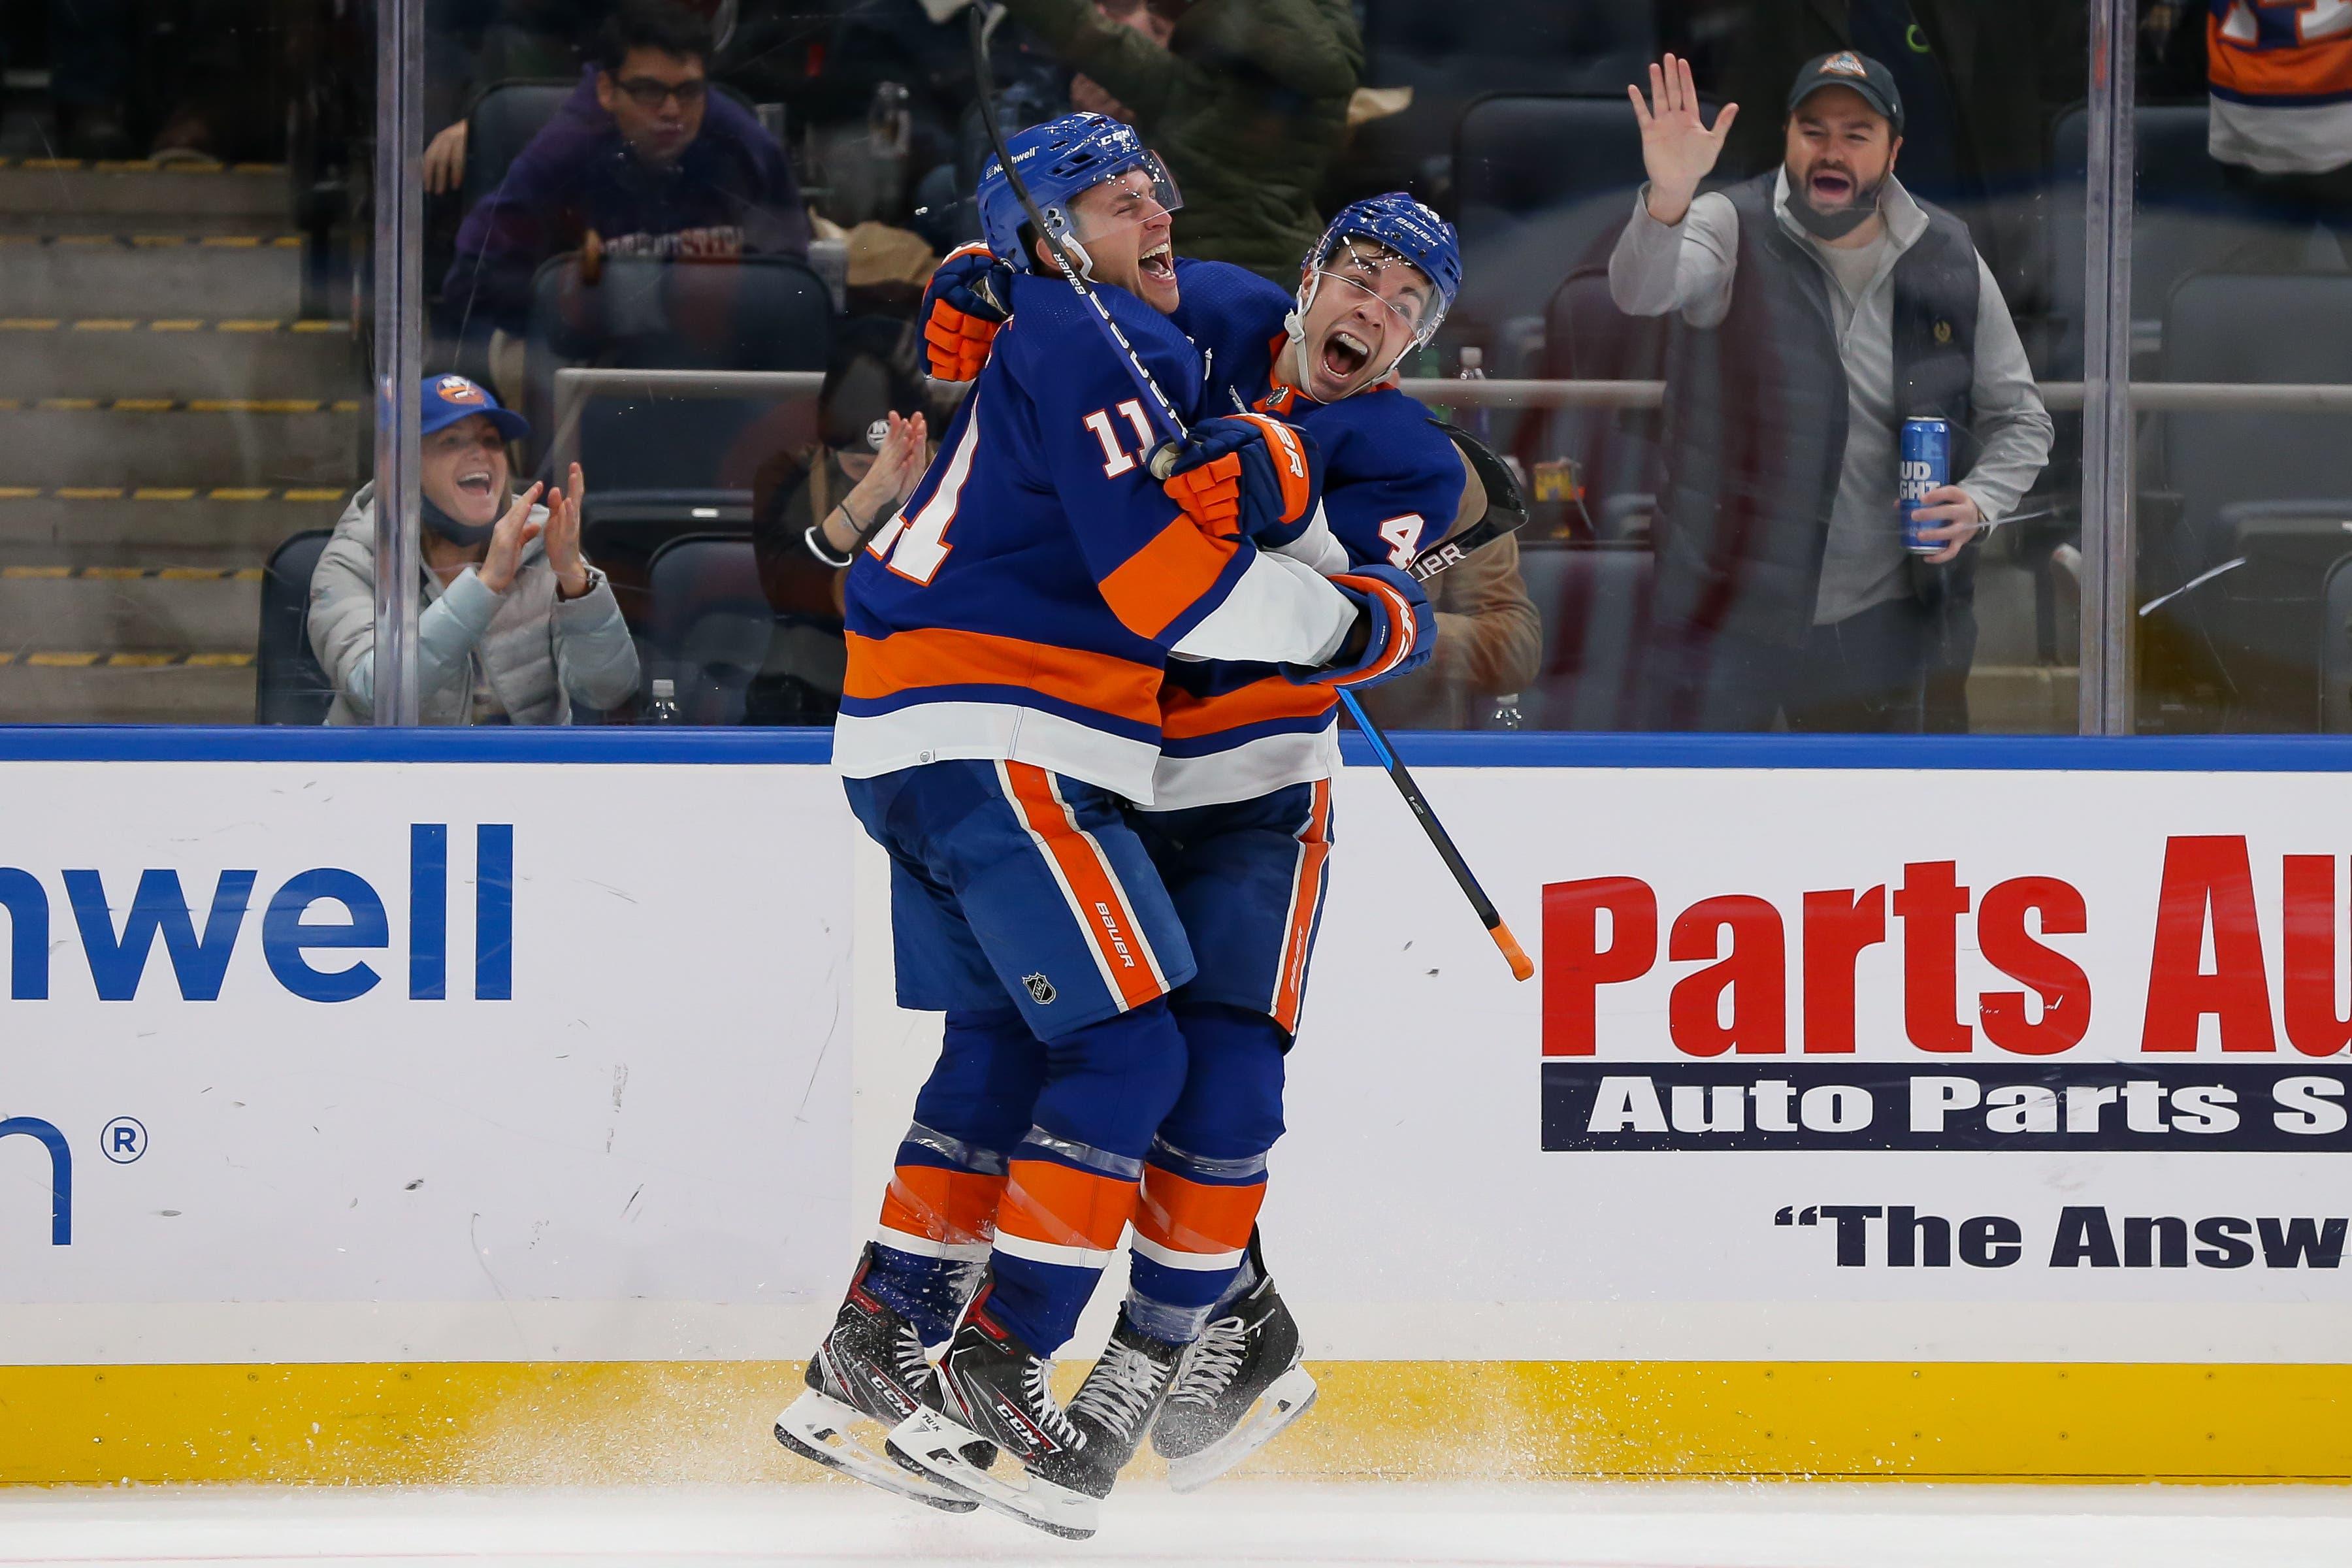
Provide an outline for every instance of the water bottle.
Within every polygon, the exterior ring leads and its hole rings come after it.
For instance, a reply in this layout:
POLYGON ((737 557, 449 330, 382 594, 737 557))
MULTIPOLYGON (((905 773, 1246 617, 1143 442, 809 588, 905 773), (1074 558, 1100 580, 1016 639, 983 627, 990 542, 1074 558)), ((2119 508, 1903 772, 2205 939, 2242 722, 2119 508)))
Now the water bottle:
MULTIPOLYGON (((1436 380, 1441 375, 1439 353, 1435 343, 1424 342, 1416 351, 1414 356, 1414 378, 1423 380, 1436 380)), ((1449 404, 1436 403, 1429 405, 1432 416, 1441 421, 1451 422, 1454 412, 1449 404)))
MULTIPOLYGON (((1464 381, 1485 381, 1487 377, 1483 366, 1483 350, 1475 345, 1465 345, 1459 350, 1457 379, 1464 381)), ((1483 443, 1491 444, 1492 411, 1486 403, 1481 401, 1469 405, 1466 416, 1466 428, 1483 443)))
POLYGON ((646 716, 646 722, 657 725, 678 725, 681 721, 680 711, 676 699, 674 679, 656 678, 651 684, 651 699, 646 716))
POLYGON ((1521 709, 1519 693, 1508 693, 1496 697, 1486 719, 1486 729, 1519 730, 1525 728, 1525 720, 1521 709))

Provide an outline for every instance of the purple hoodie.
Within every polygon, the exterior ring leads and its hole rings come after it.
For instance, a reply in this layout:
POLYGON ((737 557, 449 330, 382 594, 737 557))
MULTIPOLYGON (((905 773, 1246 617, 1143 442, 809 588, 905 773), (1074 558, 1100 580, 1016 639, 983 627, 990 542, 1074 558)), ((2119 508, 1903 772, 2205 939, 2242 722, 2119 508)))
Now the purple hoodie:
POLYGON ((443 307, 449 327, 465 335, 527 330, 533 274, 548 258, 580 247, 585 231, 597 231, 606 255, 724 256, 745 254, 804 256, 812 235, 787 154, 741 103, 713 85, 699 133, 673 164, 656 168, 635 157, 595 96, 596 67, 585 68, 580 86, 517 157, 499 184, 466 216, 457 237, 457 256, 445 283, 443 307))

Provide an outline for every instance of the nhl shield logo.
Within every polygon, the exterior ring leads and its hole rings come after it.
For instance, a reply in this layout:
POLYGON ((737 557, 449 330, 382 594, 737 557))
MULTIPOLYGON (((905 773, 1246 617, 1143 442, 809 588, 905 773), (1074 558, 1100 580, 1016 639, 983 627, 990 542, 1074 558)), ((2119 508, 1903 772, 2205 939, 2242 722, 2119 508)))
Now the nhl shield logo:
POLYGON ((1024 977, 1023 984, 1034 1002, 1042 1005, 1050 1005, 1057 999, 1058 992, 1049 979, 1041 973, 1034 973, 1024 977))

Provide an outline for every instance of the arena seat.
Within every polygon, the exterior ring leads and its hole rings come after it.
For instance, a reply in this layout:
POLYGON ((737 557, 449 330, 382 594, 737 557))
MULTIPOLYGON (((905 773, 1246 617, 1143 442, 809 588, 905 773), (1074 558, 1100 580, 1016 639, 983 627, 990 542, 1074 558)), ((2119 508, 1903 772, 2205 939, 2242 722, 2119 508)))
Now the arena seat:
MULTIPOLYGON (((1525 423, 1516 453, 1526 465, 1563 458, 1576 462, 1586 491, 1585 517, 1573 520, 1580 529, 1588 520, 1602 540, 1613 539, 1606 520, 1643 510, 1628 504, 1636 496, 1655 496, 1662 477, 1659 443, 1660 416, 1654 409, 1554 409, 1525 423)), ((1617 309, 1609 293, 1605 262, 1588 262, 1574 269, 1553 295, 1546 312, 1544 375, 1559 380, 1658 380, 1664 375, 1665 319, 1631 317, 1617 309)))
POLYGON ((674 538, 655 552, 647 571, 647 605, 641 647, 642 689, 649 700, 654 679, 671 679, 683 722, 703 725, 731 725, 742 721, 745 689, 765 659, 775 617, 761 590, 753 547, 748 535, 705 534, 674 538))
POLYGON ((2318 729, 2325 733, 2352 733, 2352 557, 2336 563, 2325 578, 2322 598, 2320 647, 2318 652, 2320 677, 2318 729))
POLYGON ((307 615, 312 574, 333 531, 322 528, 299 531, 278 545, 265 566, 261 588, 257 661, 256 723, 313 726, 323 723, 335 694, 333 685, 316 658, 307 636, 307 615))
POLYGON ((518 79, 496 83, 478 95, 467 117, 467 137, 459 195, 462 210, 468 210, 498 185, 519 153, 546 125, 578 85, 577 79, 518 79))
POLYGON ((1602 262, 1628 216, 1643 173, 1638 129, 1625 98, 1523 94, 1486 96, 1469 105, 1456 127, 1454 139, 1455 206, 1465 255, 1465 285, 1455 313, 1463 321, 1483 323, 1490 335, 1516 318, 1539 317, 1559 281, 1573 268, 1602 262))
MULTIPOLYGON (((583 280, 580 258, 570 254, 544 263, 535 277, 526 371, 526 409, 537 431, 551 435, 554 371, 567 365, 662 369, 823 371, 832 338, 832 307, 826 287, 803 263, 788 258, 753 257, 729 262, 677 262, 634 257, 606 258, 594 282, 583 280)), ((604 395, 590 398, 583 407, 578 443, 593 492, 749 487, 753 468, 769 450, 806 438, 809 411, 761 397, 719 399, 604 395)))
MULTIPOLYGON (((2343 460, 2352 419, 2340 414, 2205 410, 2157 415, 2151 435, 2175 521, 2148 528, 2140 546, 2159 594, 2234 559, 2241 564, 2166 608, 2202 631, 2229 681, 2231 728, 2308 731, 2315 721, 2325 580, 2334 563, 2352 550, 2352 483, 2343 460)), ((2352 274, 2210 274, 2189 276, 2174 289, 2166 311, 2164 369, 2168 380, 2227 383, 2331 383, 2342 380, 2342 345, 2352 333, 2352 274)))
POLYGON ((691 534, 749 535, 751 520, 751 495, 747 490, 624 490, 606 495, 591 483, 583 513, 583 553, 607 575, 625 617, 633 626, 643 626, 649 612, 649 571, 652 559, 667 542, 691 534))
POLYGON ((1521 546, 1521 574, 1544 626, 1542 653, 1537 686, 1522 699, 1528 725, 1548 730, 1622 731, 1640 728, 1639 673, 1648 626, 1654 558, 1647 548, 1626 545, 1573 545, 1528 541, 1521 546))
MULTIPOLYGON (((2165 303, 2178 281, 2195 271, 2217 268, 2253 234, 2222 182, 2221 168, 2207 153, 2208 113, 2204 105, 2142 105, 2135 113, 2136 201, 2132 250, 2135 353, 2160 349, 2165 303)), ((2079 107, 2062 117, 2054 127, 2051 296, 2057 331, 2047 374, 2059 379, 2078 379, 2084 370, 2085 216, 2088 111, 2079 107)))

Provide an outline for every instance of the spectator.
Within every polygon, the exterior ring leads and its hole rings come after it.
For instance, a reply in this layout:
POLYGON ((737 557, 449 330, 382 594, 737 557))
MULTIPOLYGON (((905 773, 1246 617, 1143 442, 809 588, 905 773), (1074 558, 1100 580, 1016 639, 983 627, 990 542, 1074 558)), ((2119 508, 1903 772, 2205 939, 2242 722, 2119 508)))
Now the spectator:
POLYGON ((746 693, 746 722, 756 724, 830 724, 838 712, 845 659, 842 633, 844 580, 856 552, 912 491, 930 460, 924 387, 902 347, 879 345, 871 331, 861 343, 853 333, 837 346, 818 398, 819 441, 815 448, 776 454, 754 476, 753 542, 764 593, 778 616, 766 659, 746 693))
POLYGON ((1185 255, 1249 267, 1288 289, 1297 282, 1297 258, 1310 249, 1322 230, 1314 199, 1346 138, 1348 109, 1364 60, 1361 39, 1350 7, 1327 0, 1196 0, 1181 8, 1163 47, 1142 30, 1105 16, 1091 0, 1003 0, 1004 9, 1057 49, 1066 62, 1132 112, 1138 131, 1165 161, 1185 200, 1181 247, 1185 255))
POLYGON ((1877 61, 1843 50, 1808 63, 1788 93, 1782 166, 1720 192, 1696 195, 1738 111, 1726 104, 1710 130, 1702 121, 1689 65, 1670 55, 1652 71, 1649 100, 1631 87, 1649 179, 1610 261, 1611 295, 1628 314, 1675 316, 1669 325, 1664 484, 1657 524, 1656 605, 1649 672, 1652 721, 1668 728, 1764 730, 1779 716, 1793 730, 1919 731, 1928 668, 1965 666, 1973 652, 1970 542, 2013 508, 2046 462, 2053 431, 2000 289, 1958 219, 1913 199, 1893 176, 1905 115, 1893 77, 1877 61), (1896 433, 1914 416, 1949 420, 1956 482, 1928 490, 1917 513, 1935 554, 1910 556, 1897 522, 1896 433))
MULTIPOLYGON (((1426 584, 1436 614, 1438 641, 1432 661, 1421 670, 1365 693, 1363 700, 1378 722, 1388 728, 1452 730, 1478 727, 1498 698, 1519 693, 1534 683, 1539 673, 1542 621, 1521 576, 1517 539, 1507 534, 1474 552, 1426 584)), ((1474 469, 1465 462, 1465 490, 1452 533, 1486 515, 1488 498, 1474 469)))
POLYGON ((2311 10, 2237 2, 2212 5, 2207 23, 2210 104, 2209 152, 2223 167, 2224 181, 2244 198, 2255 216, 2277 229, 2254 246, 2254 262, 2299 268, 2308 229, 2324 225, 2340 243, 2352 233, 2352 37, 2338 19, 2333 28, 2323 28, 2311 10))
POLYGON ((586 70, 580 88, 520 155, 499 186, 467 216, 443 296, 460 338, 492 329, 515 335, 527 326, 533 275, 547 258, 578 247, 593 230, 605 253, 711 259, 747 254, 806 255, 810 226, 785 152, 741 105, 709 87, 709 26, 700 16, 659 0, 623 0, 599 37, 597 63, 586 70))
MULTIPOLYGON (((2049 181, 2048 127, 2058 113, 2083 96, 2087 38, 2082 9, 2048 5, 2042 0, 1738 0, 1716 6, 1708 26, 1719 91, 1727 99, 1749 103, 1770 102, 1807 58, 1848 48, 1889 62, 1906 111, 1905 190, 1957 209, 1968 221, 2013 308, 2038 309, 2046 292, 2040 188, 2049 181)), ((1779 166, 1782 139, 1767 115, 1739 122, 1727 141, 1722 168, 1736 179, 1779 166)), ((1668 25, 1668 37, 1702 29, 1668 25)))
MULTIPOLYGON (((1172 19, 1145 0, 1094 0, 1097 10, 1105 19, 1139 33, 1157 47, 1165 47, 1173 30, 1172 19)), ((1098 113, 1131 125, 1136 123, 1135 112, 1082 72, 1073 76, 1068 97, 1072 109, 1098 113)))
MULTIPOLYGON (((568 489, 512 495, 506 442, 528 437, 528 425, 479 385, 458 374, 427 376, 420 390, 420 505, 425 606, 418 624, 419 720, 425 724, 569 724, 573 701, 601 710, 620 706, 637 690, 638 659, 609 584, 580 554, 581 469, 572 465, 568 489)), ((372 482, 353 496, 319 562, 312 579, 308 627, 311 645, 337 693, 326 721, 331 725, 370 722, 374 689, 375 519, 372 482)))

